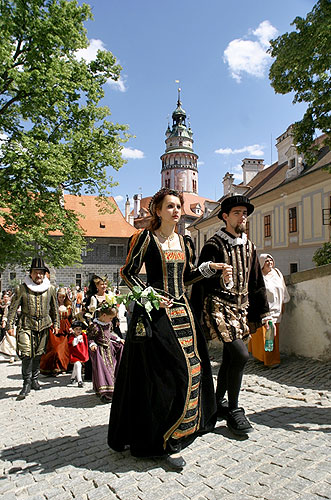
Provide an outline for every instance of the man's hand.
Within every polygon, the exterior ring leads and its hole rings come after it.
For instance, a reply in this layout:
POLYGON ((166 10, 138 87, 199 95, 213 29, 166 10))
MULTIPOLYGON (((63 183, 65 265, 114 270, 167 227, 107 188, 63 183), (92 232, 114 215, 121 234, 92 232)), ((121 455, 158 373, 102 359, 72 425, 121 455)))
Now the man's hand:
POLYGON ((14 329, 8 329, 8 334, 11 336, 15 336, 15 332, 14 329))
POLYGON ((58 327, 54 327, 53 332, 56 336, 59 332, 59 328, 58 327))
POLYGON ((233 267, 230 265, 223 263, 215 263, 211 262, 209 265, 211 269, 216 270, 222 270, 224 281, 225 283, 229 283, 232 280, 233 276, 233 267))

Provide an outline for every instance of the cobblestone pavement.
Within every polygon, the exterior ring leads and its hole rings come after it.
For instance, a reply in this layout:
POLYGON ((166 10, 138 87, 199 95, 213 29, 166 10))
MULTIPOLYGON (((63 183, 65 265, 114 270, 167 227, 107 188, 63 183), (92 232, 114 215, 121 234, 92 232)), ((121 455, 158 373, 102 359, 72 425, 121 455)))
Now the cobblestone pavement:
MULTIPOLYGON (((94 394, 91 383, 86 383, 83 389, 67 385, 71 375, 64 375, 54 378, 41 377, 42 391, 33 392, 23 401, 15 401, 21 386, 19 362, 12 364, 0 360, 1 392, 1 439, 2 449, 0 497, 4 499, 59 500, 75 499, 90 500, 188 500, 249 500, 306 500, 331 498, 330 408, 331 404, 330 381, 331 364, 295 358, 283 358, 280 367, 268 369, 252 359, 247 364, 240 401, 255 429, 247 438, 239 438, 232 435, 223 421, 219 421, 214 432, 199 438, 182 452, 188 466, 180 473, 168 470, 162 461, 132 458, 128 452, 116 453, 107 448, 106 439, 110 405, 101 404, 94 394)), ((214 347, 210 350, 214 373, 217 374, 219 351, 214 347)))

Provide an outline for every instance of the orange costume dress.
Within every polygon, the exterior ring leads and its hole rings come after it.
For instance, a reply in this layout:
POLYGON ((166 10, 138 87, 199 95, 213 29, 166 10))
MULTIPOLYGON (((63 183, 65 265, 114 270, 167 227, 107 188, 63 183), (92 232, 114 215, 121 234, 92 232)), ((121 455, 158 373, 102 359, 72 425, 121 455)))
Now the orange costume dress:
POLYGON ((40 364, 40 370, 43 375, 55 375, 67 371, 69 362, 69 354, 68 337, 70 333, 72 313, 71 306, 59 306, 60 324, 59 333, 55 336, 52 326, 50 329, 50 333, 46 351, 46 353, 42 356, 40 364))

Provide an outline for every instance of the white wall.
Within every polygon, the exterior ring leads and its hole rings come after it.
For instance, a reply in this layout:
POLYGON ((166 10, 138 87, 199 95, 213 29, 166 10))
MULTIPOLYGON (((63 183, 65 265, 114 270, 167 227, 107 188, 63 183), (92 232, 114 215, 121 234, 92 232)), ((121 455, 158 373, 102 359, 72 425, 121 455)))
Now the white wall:
POLYGON ((292 354, 309 358, 324 360, 331 360, 331 311, 330 307, 331 287, 331 264, 293 274, 287 278, 288 284, 288 290, 291 296, 290 302, 286 304, 284 313, 280 327, 280 351, 287 354, 292 354))

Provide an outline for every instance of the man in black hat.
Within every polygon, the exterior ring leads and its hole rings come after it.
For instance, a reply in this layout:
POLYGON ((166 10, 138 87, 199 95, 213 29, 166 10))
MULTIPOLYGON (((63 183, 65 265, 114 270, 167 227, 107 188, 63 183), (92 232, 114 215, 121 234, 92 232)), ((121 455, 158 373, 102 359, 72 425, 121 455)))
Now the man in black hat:
POLYGON ((231 196, 223 200, 218 217, 225 222, 226 227, 217 231, 215 235, 206 242, 201 252, 198 265, 204 262, 226 263, 224 270, 216 272, 210 269, 210 278, 201 281, 193 285, 192 296, 192 302, 197 314, 201 314, 201 320, 208 339, 219 338, 223 343, 223 358, 218 375, 216 393, 218 409, 218 417, 227 419, 227 425, 232 432, 239 435, 244 435, 251 431, 252 427, 247 419, 243 408, 238 407, 238 402, 244 368, 249 356, 245 343, 262 322, 267 321, 269 316, 269 309, 263 277, 255 247, 245 234, 247 218, 253 211, 254 207, 246 196, 231 196), (224 398, 227 391, 228 401, 224 398))
POLYGON ((40 389, 38 378, 40 371, 40 359, 42 355, 46 350, 49 328, 53 322, 54 328, 54 333, 57 334, 59 326, 59 317, 58 306, 55 287, 51 285, 49 280, 46 275, 49 271, 42 258, 33 258, 30 268, 30 274, 26 276, 22 284, 16 287, 8 313, 7 328, 9 334, 14 336, 14 324, 17 311, 21 305, 21 313, 17 330, 17 350, 18 354, 22 360, 22 369, 23 387, 17 399, 24 399, 29 393, 31 389, 38 390, 40 389))

